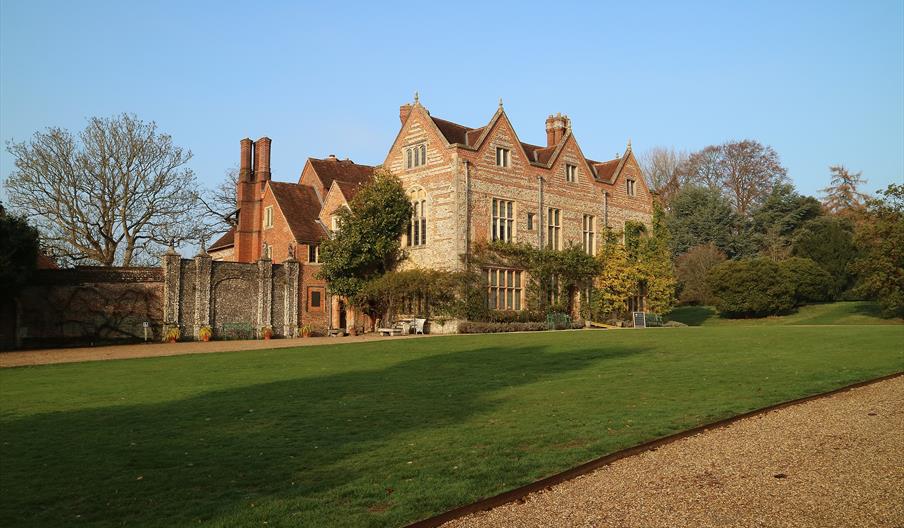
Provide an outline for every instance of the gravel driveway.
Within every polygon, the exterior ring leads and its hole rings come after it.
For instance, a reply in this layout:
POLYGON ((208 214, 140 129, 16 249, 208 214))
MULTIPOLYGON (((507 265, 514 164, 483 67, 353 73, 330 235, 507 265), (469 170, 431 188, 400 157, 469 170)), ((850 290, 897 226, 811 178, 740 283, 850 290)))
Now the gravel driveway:
POLYGON ((904 377, 899 377, 743 420, 724 428, 708 431, 614 463, 599 470, 532 495, 522 503, 513 503, 445 524, 446 528, 481 527, 830 527, 904 527, 904 377))

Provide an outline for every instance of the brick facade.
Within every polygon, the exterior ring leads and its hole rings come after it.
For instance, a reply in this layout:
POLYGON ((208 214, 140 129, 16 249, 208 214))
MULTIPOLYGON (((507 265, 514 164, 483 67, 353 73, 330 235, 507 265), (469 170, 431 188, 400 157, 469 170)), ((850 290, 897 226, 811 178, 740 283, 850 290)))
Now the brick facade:
MULTIPOLYGON (((606 226, 620 232, 628 220, 651 224, 653 201, 629 142, 623 155, 601 163, 585 157, 572 131, 569 117, 552 114, 545 122, 546 146, 531 145, 520 141, 501 104, 485 127, 471 128, 433 117, 418 101, 400 107, 401 127, 382 165, 398 176, 413 200, 426 204, 426 239, 402 240, 408 256, 402 267, 463 269, 475 244, 493 239, 493 203, 501 201, 511 210, 511 240, 539 246, 550 244, 550 209, 556 210, 558 248, 584 244, 586 216, 592 216, 592 246, 600 247, 606 226), (497 161, 497 149, 505 149, 503 167, 497 161)), ((310 249, 329 233, 336 210, 349 204, 357 186, 368 179, 374 169, 345 160, 308 158, 296 185, 270 181, 270 140, 264 137, 256 142, 241 141, 238 193, 239 222, 237 227, 212 246, 211 253, 217 260, 255 261, 268 249, 275 264, 295 255, 301 263, 298 299, 300 325, 309 324, 318 329, 355 326, 355 314, 349 309, 344 317, 338 312, 344 300, 328 296, 325 284, 316 278, 317 264, 308 262, 310 249), (319 292, 321 306, 312 306, 312 291, 319 292)))

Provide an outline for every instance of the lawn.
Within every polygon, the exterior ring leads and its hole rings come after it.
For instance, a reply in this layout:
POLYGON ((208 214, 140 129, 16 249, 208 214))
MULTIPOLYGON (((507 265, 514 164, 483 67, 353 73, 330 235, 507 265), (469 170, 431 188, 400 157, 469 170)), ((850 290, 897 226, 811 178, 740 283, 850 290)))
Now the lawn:
POLYGON ((902 319, 881 319, 878 305, 874 302, 862 301, 851 301, 808 305, 800 307, 792 314, 759 318, 733 319, 719 317, 715 308, 708 306, 684 306, 675 309, 665 318, 693 326, 807 325, 879 325, 902 324, 902 319))
POLYGON ((396 526, 512 488, 631 445, 767 405, 904 370, 904 326, 778 326, 579 331, 444 337, 330 346, 16 368, 0 370, 0 526, 318 526, 396 526))

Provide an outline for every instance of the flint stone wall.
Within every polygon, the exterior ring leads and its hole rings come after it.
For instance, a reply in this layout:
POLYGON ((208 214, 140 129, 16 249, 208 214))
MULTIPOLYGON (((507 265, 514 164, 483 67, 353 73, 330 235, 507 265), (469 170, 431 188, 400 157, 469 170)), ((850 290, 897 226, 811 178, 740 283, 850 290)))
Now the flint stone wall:
POLYGON ((259 337, 262 326, 270 326, 274 336, 296 337, 298 329, 299 263, 293 260, 274 266, 269 259, 251 263, 217 262, 205 254, 187 260, 172 252, 163 257, 161 267, 130 268, 82 267, 67 269, 39 270, 29 285, 21 291, 5 314, 15 319, 10 337, 4 331, 0 349, 92 345, 162 340, 168 328, 178 325, 182 339, 197 339, 201 326, 211 326, 216 337, 223 337, 223 329, 230 326, 248 329, 251 337, 259 337))

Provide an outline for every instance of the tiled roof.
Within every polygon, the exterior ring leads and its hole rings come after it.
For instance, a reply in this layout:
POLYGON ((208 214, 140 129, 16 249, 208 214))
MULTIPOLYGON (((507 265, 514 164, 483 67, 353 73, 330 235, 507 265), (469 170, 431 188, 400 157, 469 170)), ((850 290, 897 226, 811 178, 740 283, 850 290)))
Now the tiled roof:
MULTIPOLYGON (((431 116, 434 123, 449 143, 457 143, 466 145, 473 148, 477 141, 483 133, 486 126, 478 128, 471 128, 446 120, 431 116)), ((527 154, 530 161, 542 164, 548 164, 558 145, 544 147, 522 142, 521 144, 527 154)), ((598 162, 587 159, 588 163, 596 169, 600 179, 607 181, 612 178, 622 158, 618 158, 604 162, 598 162)))
POLYGON ((329 189, 333 181, 340 181, 358 184, 370 179, 373 175, 374 167, 366 165, 355 164, 352 160, 324 159, 309 158, 310 163, 323 184, 325 189, 329 189))
POLYGON ((208 247, 208 251, 223 249, 234 245, 235 227, 233 226, 223 235, 215 242, 208 247))
POLYGON ((468 144, 467 139, 468 133, 474 130, 474 129, 455 123, 431 116, 431 118, 437 127, 449 143, 468 144))
POLYGON ((325 236, 323 229, 317 221, 321 206, 313 187, 291 183, 270 181, 269 186, 286 220, 293 235, 298 242, 316 242, 325 236))
POLYGON ((588 163, 594 167, 597 172, 597 177, 601 180, 610 183, 621 161, 621 157, 604 162, 593 161, 588 159, 588 163))
POLYGON ((344 196, 347 201, 351 202, 354 197, 357 193, 362 183, 354 183, 338 180, 336 180, 336 184, 338 185, 344 196))

